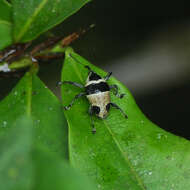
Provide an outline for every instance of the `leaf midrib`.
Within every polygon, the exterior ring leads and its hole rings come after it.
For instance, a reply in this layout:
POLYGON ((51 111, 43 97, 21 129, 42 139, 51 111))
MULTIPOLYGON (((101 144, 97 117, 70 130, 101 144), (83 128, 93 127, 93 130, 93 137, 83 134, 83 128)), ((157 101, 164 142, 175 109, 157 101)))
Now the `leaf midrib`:
POLYGON ((32 79, 33 77, 31 73, 30 72, 26 73, 29 75, 28 78, 28 82, 26 96, 26 114, 29 116, 31 116, 31 112, 32 102, 32 79))
POLYGON ((106 122, 106 121, 103 120, 103 122, 106 127, 108 131, 112 137, 116 145, 120 151, 122 155, 124 158, 124 159, 128 164, 130 168, 131 172, 135 177, 136 178, 138 183, 143 190, 147 190, 146 189, 144 184, 138 175, 133 168, 133 167, 128 157, 127 153, 124 152, 120 144, 117 139, 112 132, 110 128, 106 122))
POLYGON ((27 31, 30 26, 35 19, 37 15, 38 15, 41 10, 45 5, 48 1, 49 0, 43 0, 38 6, 33 13, 33 14, 27 21, 20 32, 21 33, 16 36, 18 37, 15 37, 15 42, 21 41, 20 40, 24 35, 27 31))
MULTIPOLYGON (((120 144, 117 139, 114 135, 109 127, 103 119, 103 122, 106 127, 106 128, 112 137, 116 145, 121 153, 121 154, 124 158, 125 161, 129 166, 131 172, 134 176, 140 186, 142 190, 146 190, 145 186, 143 182, 136 172, 133 168, 133 167, 128 157, 128 156, 123 150, 120 145, 120 144)), ((81 74, 77 71, 80 69, 77 69, 76 64, 72 64, 73 67, 77 75, 81 81, 82 82, 83 82, 81 74)))

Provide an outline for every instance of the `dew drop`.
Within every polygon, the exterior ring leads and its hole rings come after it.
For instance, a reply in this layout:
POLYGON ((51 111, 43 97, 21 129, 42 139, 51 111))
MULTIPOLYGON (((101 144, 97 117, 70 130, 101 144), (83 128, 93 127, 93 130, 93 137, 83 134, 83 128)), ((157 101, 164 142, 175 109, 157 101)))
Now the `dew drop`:
POLYGON ((3 121, 3 127, 6 127, 7 125, 7 121, 3 121))
POLYGON ((134 166, 137 166, 138 162, 139 161, 135 160, 133 162, 134 166))
POLYGON ((148 175, 152 175, 152 174, 151 170, 149 173, 148 171, 148 175))
POLYGON ((162 134, 158 133, 157 135, 157 139, 161 139, 162 134))
POLYGON ((54 109, 51 107, 49 107, 49 110, 52 111, 54 109))

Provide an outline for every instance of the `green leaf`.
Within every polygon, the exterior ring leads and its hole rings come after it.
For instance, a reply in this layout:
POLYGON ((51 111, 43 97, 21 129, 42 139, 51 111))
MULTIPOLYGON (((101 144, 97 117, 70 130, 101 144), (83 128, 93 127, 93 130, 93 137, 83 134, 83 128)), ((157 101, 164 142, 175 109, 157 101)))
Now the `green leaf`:
POLYGON ((1 50, 12 43, 11 28, 12 24, 11 26, 11 15, 12 7, 7 3, 8 2, 4 0, 0 0, 0 50, 1 50))
MULTIPOLYGON (((129 91, 126 87, 113 77, 107 83, 119 85, 120 93, 126 94, 123 99, 119 99, 111 94, 111 101, 117 103, 124 111, 129 116, 126 120, 119 111, 111 108, 109 116, 103 120, 95 118, 96 135, 91 133, 91 125, 90 118, 88 114, 89 103, 85 97, 78 100, 69 111, 65 111, 65 115, 69 125, 69 156, 71 164, 76 168, 78 168, 84 173, 92 178, 96 183, 97 188, 102 189, 130 189, 134 190, 139 189, 158 190, 163 189, 188 190, 190 185, 190 143, 186 140, 169 133, 163 130, 154 124, 145 117, 136 104, 134 99, 129 91)), ((88 65, 96 72, 102 76, 106 76, 105 72, 91 64, 86 60, 75 53, 68 49, 66 55, 62 72, 62 81, 73 81, 85 84, 88 72, 84 65, 88 65)), ((82 90, 65 83, 62 88, 63 105, 68 105, 74 96, 82 90)))
POLYGON ((10 22, 11 22, 11 16, 12 8, 10 4, 5 0, 0 0, 0 20, 4 20, 10 22))
POLYGON ((17 42, 26 42, 32 40, 38 36, 42 33, 50 29, 60 23, 73 14, 79 10, 82 6, 88 2, 90 1, 88 0, 54 0, 56 1, 48 0, 34 0, 36 1, 30 0, 27 1, 23 0, 14 0, 13 3, 13 9, 14 15, 13 13, 14 27, 14 41, 17 42))
POLYGON ((31 188, 34 169, 32 164, 31 163, 32 160, 30 154, 31 154, 32 138, 32 123, 30 119, 26 116, 17 119, 13 125, 11 129, 9 129, 5 135, 1 135, 0 138, 0 153, 1 151, 0 160, 0 189, 9 190, 24 190, 29 189, 30 186, 31 188))
POLYGON ((0 50, 1 50, 8 46, 12 43, 11 32, 11 24, 5 21, 1 20, 0 21, 0 50))
POLYGON ((62 111, 62 107, 58 99, 53 94, 42 82, 36 75, 29 71, 19 82, 9 95, 0 103, 0 134, 6 135, 8 129, 12 127, 15 122, 15 120, 23 115, 27 115, 31 117, 33 121, 34 125, 35 134, 34 143, 39 144, 43 144, 49 151, 54 152, 65 158, 69 157, 68 156, 67 143, 67 124, 64 116, 62 111))
POLYGON ((87 189, 89 190, 93 190, 95 189, 92 184, 86 177, 79 175, 79 173, 74 170, 75 169, 70 168, 68 164, 64 161, 52 154, 46 151, 44 148, 40 147, 33 152, 33 160, 35 161, 36 175, 36 182, 34 188, 36 190, 50 190, 54 189, 59 190, 76 190, 74 189, 81 190, 87 189))
POLYGON ((68 166, 68 164, 55 154, 51 153, 43 146, 33 146, 34 130, 35 126, 29 117, 23 115, 22 117, 17 119, 12 127, 13 128, 8 129, 6 134, 0 136, 0 150, 1 154, 0 159, 0 189, 5 190, 50 190, 54 189, 59 190, 70 190, 77 189, 82 190, 86 188, 90 190, 94 189, 91 183, 87 179, 80 175, 68 166))

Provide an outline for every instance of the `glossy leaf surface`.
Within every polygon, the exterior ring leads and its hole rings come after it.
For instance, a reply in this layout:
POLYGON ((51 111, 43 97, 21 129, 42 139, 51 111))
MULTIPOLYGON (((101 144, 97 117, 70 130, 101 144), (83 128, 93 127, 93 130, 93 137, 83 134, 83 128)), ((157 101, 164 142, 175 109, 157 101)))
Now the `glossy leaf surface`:
POLYGON ((11 18, 12 6, 5 0, 0 0, 0 19, 6 21, 11 22, 11 18))
POLYGON ((14 23, 14 41, 17 42, 26 42, 32 40, 38 36, 42 33, 46 31, 65 20, 68 17, 73 14, 77 11, 85 4, 90 0, 34 0, 28 0, 26 4, 26 0, 14 0, 13 3, 13 7, 14 17, 13 15, 14 23))
MULTIPOLYGON (((107 83, 118 85, 120 93, 126 94, 123 99, 119 99, 111 93, 111 101, 117 103, 124 111, 129 116, 126 120, 119 111, 111 108, 109 115, 106 119, 102 120, 95 117, 96 134, 91 134, 91 126, 90 117, 88 113, 89 104, 85 96, 77 100, 71 109, 64 112, 69 125, 69 156, 71 164, 82 171, 93 179, 96 183, 97 188, 102 189, 127 189, 136 190, 140 189, 157 190, 163 189, 188 190, 190 185, 190 143, 186 140, 169 133, 163 130, 154 124, 145 117, 136 104, 134 99, 129 91, 126 87, 113 77, 107 83)), ((83 65, 88 65, 96 72, 102 76, 106 76, 105 72, 91 64, 86 60, 75 53, 68 49, 66 55, 62 72, 62 81, 74 81, 84 85, 89 71, 83 65)), ((68 84, 62 86, 63 105, 67 105, 71 102, 72 98, 82 90, 68 84)))
POLYGON ((12 7, 4 0, 0 0, 0 50, 1 50, 7 46, 11 44, 12 40, 11 33, 12 26, 11 25, 11 15, 12 7))

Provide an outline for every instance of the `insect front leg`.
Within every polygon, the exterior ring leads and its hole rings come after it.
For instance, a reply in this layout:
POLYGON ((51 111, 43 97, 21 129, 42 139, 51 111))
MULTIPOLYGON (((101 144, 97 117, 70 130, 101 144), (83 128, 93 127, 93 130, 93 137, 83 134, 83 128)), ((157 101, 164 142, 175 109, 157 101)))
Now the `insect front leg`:
POLYGON ((114 93, 115 96, 121 99, 122 98, 126 95, 124 94, 120 94, 119 96, 118 90, 118 86, 116 85, 110 85, 110 87, 109 85, 110 89, 114 89, 115 90, 114 93))
POLYGON ((88 69, 89 73, 90 72, 92 71, 90 67, 87 65, 83 66, 87 69, 88 69))
POLYGON ((82 92, 80 93, 74 97, 70 104, 69 105, 64 107, 65 110, 69 110, 77 99, 81 97, 86 95, 86 93, 84 92, 82 92))
POLYGON ((77 87, 82 88, 83 88, 85 87, 81 84, 76 82, 68 81, 62 81, 64 82, 59 82, 58 81, 57 86, 65 84, 70 84, 77 87))
POLYGON ((108 72, 106 76, 104 78, 106 82, 111 76, 112 74, 112 72, 108 72))
POLYGON ((111 103, 108 104, 115 108, 119 110, 120 110, 120 111, 124 116, 127 120, 128 117, 120 107, 116 104, 111 102, 111 103))

